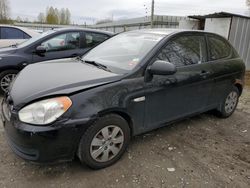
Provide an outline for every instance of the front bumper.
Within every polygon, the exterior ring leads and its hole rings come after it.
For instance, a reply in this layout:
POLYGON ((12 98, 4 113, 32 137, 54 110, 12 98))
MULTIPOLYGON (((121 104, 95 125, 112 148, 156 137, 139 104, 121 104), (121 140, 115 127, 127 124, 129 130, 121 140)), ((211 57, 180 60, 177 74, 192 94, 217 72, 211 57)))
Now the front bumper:
POLYGON ((23 123, 18 120, 18 118, 13 115, 8 121, 4 116, 3 121, 4 127, 8 142, 13 151, 19 156, 24 159, 40 163, 51 163, 59 161, 67 161, 73 159, 77 150, 78 146, 81 136, 86 129, 90 121, 89 118, 78 120, 80 121, 75 120, 73 121, 69 120, 61 121, 49 126, 36 126, 23 123))

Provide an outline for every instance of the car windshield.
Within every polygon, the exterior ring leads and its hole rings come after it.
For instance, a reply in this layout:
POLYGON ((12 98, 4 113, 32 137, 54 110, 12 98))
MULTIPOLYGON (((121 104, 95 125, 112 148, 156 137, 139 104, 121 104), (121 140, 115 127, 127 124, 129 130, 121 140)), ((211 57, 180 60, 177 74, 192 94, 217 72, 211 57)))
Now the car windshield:
POLYGON ((104 65, 109 68, 112 72, 119 73, 123 73, 121 74, 127 73, 134 69, 151 49, 164 37, 164 35, 136 32, 129 32, 127 33, 123 33, 113 37, 102 43, 93 49, 86 55, 83 57, 83 61, 92 61, 104 65))
POLYGON ((19 44, 18 47, 25 47, 31 44, 36 41, 37 41, 46 36, 55 32, 55 30, 50 30, 48 31, 47 31, 43 33, 42 34, 35 37, 31 38, 27 40, 22 43, 19 44))

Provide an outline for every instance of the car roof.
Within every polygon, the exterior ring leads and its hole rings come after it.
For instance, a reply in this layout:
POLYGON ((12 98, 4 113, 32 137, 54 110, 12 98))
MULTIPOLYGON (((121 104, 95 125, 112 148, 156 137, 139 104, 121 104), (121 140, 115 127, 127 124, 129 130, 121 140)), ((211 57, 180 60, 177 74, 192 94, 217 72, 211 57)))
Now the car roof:
MULTIPOLYGON (((52 30, 59 31, 86 31, 100 33, 106 34, 110 36, 114 35, 114 33, 102 30, 92 29, 86 28, 72 27, 69 27, 65 28, 55 28, 52 30)), ((19 27, 11 25, 8 25, 0 24, 0 27, 8 27, 15 28, 19 29, 23 31, 32 37, 39 35, 40 33, 37 32, 31 29, 30 29, 23 27, 19 27)))
POLYGON ((41 34, 37 32, 31 29, 30 29, 23 27, 19 27, 11 25, 8 25, 0 24, 0 27, 4 27, 15 28, 20 30, 24 32, 30 36, 32 37, 40 35, 41 34))
POLYGON ((201 30, 195 30, 179 29, 174 29, 160 28, 156 28, 154 29, 145 29, 130 31, 131 32, 145 33, 152 34, 161 35, 165 36, 170 35, 175 33, 186 32, 190 32, 197 33, 197 32, 204 33, 208 33, 201 30))
POLYGON ((102 30, 92 29, 86 28, 72 27, 69 27, 65 28, 56 28, 52 30, 59 31, 85 31, 90 32, 101 33, 106 34, 110 36, 114 35, 114 33, 102 30))

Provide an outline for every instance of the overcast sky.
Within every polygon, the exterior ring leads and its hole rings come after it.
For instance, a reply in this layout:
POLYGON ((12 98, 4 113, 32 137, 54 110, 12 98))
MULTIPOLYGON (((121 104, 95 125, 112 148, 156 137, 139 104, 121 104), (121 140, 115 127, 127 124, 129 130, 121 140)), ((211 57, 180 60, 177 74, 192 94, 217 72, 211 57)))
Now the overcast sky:
MULTIPOLYGON (((150 14, 151 0, 9 0, 11 9, 11 15, 14 19, 18 16, 32 20, 36 19, 39 12, 45 12, 47 6, 52 6, 58 8, 67 8, 71 11, 72 17, 72 22, 79 24, 83 24, 86 20, 87 24, 91 24, 98 20, 106 18, 110 18, 113 16, 114 20, 122 19, 145 16, 150 14)), ((202 14, 217 12, 222 11, 226 11, 243 14, 248 14, 248 10, 246 7, 245 0, 176 0, 155 0, 155 14, 162 15, 178 15, 183 16, 187 15, 202 14)))

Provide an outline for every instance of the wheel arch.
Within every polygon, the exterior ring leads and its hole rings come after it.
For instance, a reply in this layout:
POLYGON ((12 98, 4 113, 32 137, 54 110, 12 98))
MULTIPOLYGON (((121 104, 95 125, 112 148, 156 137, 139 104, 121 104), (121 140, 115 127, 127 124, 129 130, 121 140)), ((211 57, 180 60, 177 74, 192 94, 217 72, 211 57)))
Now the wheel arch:
POLYGON ((5 66, 7 67, 3 67, 0 69, 0 73, 6 71, 14 70, 19 72, 20 71, 22 70, 18 67, 16 66, 5 66))
POLYGON ((242 81, 237 79, 234 84, 234 85, 238 90, 239 91, 239 95, 241 95, 243 90, 243 82, 242 81))
POLYGON ((127 121, 128 125, 129 126, 131 135, 134 135, 134 125, 132 117, 127 113, 125 109, 115 108, 111 109, 105 110, 99 112, 98 115, 100 117, 102 117, 109 114, 116 114, 120 116, 127 121))

